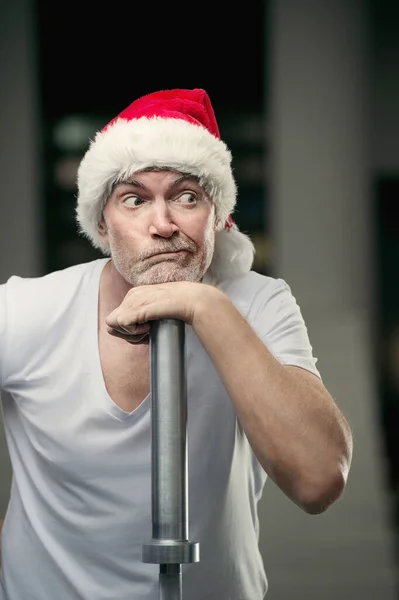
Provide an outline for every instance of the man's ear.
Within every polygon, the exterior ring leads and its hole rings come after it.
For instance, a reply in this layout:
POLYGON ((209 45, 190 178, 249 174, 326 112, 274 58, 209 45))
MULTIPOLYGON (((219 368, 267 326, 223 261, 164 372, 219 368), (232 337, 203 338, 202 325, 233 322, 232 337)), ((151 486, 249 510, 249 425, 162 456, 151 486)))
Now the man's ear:
POLYGON ((104 241, 108 242, 108 233, 106 223, 104 218, 102 218, 98 225, 98 230, 100 234, 104 241))
POLYGON ((221 221, 219 217, 216 215, 215 214, 214 223, 214 232, 220 231, 222 229, 221 225, 221 221))

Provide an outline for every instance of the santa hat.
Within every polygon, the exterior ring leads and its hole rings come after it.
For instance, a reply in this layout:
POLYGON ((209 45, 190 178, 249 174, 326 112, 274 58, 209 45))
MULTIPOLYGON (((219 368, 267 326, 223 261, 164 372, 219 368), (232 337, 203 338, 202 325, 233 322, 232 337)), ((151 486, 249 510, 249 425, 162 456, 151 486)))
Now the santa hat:
POLYGON ((89 239, 92 245, 108 255, 109 249, 100 235, 98 227, 104 207, 114 184, 141 170, 151 168, 167 168, 196 176, 214 202, 216 213, 221 224, 220 230, 216 232, 214 257, 210 266, 210 275, 218 281, 247 272, 251 269, 254 256, 254 246, 249 237, 240 231, 231 218, 236 202, 237 190, 231 167, 231 154, 225 143, 221 139, 213 108, 208 94, 202 89, 172 89, 151 93, 136 100, 105 126, 101 131, 97 132, 81 162, 78 171, 78 193, 76 214, 80 232, 89 239))

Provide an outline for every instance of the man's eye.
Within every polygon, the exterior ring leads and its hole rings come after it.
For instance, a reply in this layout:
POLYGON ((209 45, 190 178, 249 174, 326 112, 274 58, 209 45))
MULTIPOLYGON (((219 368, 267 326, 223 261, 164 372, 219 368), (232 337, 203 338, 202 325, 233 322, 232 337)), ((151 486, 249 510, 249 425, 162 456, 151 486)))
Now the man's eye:
POLYGON ((126 197, 123 203, 129 206, 135 207, 140 206, 143 202, 143 200, 137 196, 133 195, 126 197))
POLYGON ((194 204, 197 202, 197 198, 195 194, 186 192, 179 196, 176 200, 178 203, 185 204, 194 204))

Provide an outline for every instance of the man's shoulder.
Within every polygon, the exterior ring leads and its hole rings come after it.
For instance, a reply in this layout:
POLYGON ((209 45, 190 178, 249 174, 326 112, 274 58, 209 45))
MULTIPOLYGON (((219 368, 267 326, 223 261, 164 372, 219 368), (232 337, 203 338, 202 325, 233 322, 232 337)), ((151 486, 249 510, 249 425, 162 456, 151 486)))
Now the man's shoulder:
POLYGON ((96 268, 100 268, 105 259, 97 259, 89 262, 73 265, 38 276, 26 277, 15 275, 11 276, 1 287, 6 288, 11 293, 23 294, 48 293, 65 293, 68 289, 72 289, 88 276, 95 272, 96 268))
POLYGON ((104 261, 98 259, 90 262, 78 264, 35 277, 23 277, 14 275, 8 279, 6 283, 0 286, 0 303, 3 312, 8 314, 7 320, 14 318, 15 322, 26 319, 28 314, 39 320, 46 315, 54 315, 54 310, 59 316, 70 307, 76 304, 88 290, 92 289, 92 285, 104 261))
POLYGON ((231 297, 236 298, 246 299, 250 301, 255 296, 260 294, 264 296, 271 296, 277 291, 283 289, 288 289, 288 285, 283 279, 259 273, 253 270, 234 278, 223 281, 218 287, 231 297))

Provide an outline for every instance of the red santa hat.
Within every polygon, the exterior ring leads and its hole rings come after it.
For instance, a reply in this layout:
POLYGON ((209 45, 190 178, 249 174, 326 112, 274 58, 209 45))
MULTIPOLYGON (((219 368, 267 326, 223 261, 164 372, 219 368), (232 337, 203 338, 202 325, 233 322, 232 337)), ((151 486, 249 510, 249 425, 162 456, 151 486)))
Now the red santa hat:
POLYGON ((108 256, 109 250, 99 233, 98 227, 105 204, 115 183, 128 177, 138 171, 150 168, 167 168, 196 176, 214 202, 216 213, 221 224, 215 238, 215 250, 210 269, 211 274, 218 281, 247 272, 251 269, 254 256, 254 247, 249 237, 239 231, 231 216, 236 204, 237 190, 231 166, 231 154, 225 143, 221 139, 213 108, 208 94, 202 89, 174 89, 158 91, 144 96, 133 102, 96 134, 81 162, 78 171, 78 193, 76 214, 80 232, 90 240, 92 245, 108 256))

